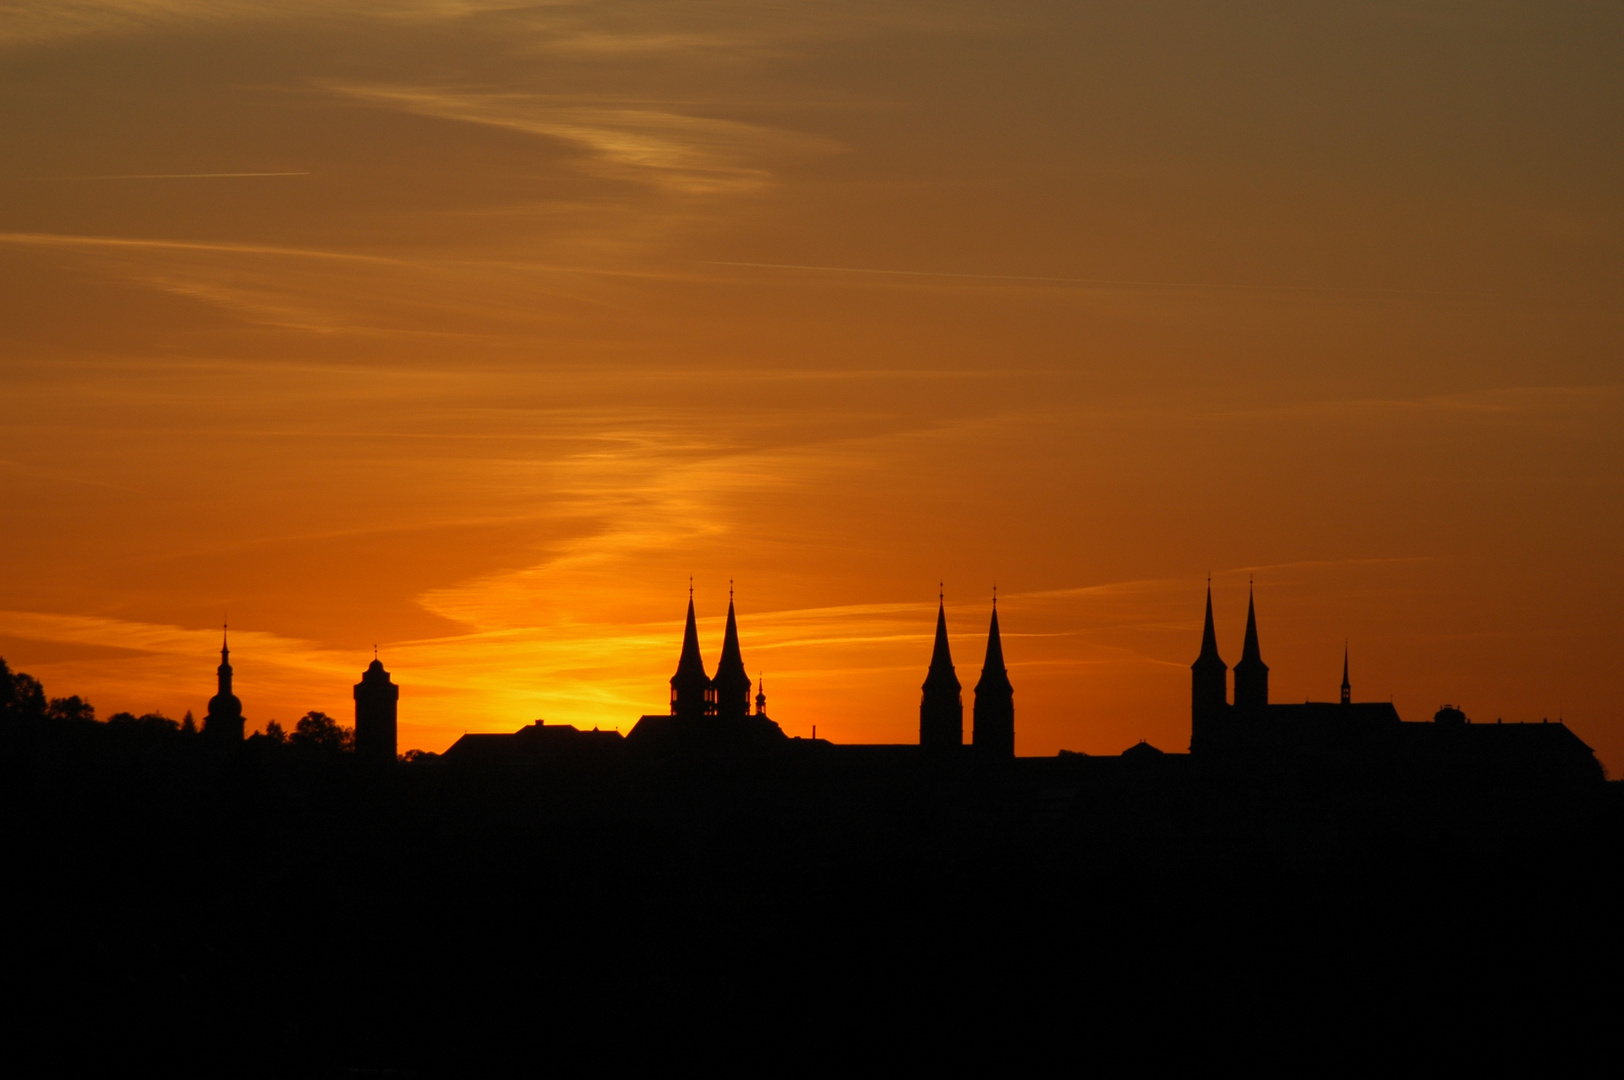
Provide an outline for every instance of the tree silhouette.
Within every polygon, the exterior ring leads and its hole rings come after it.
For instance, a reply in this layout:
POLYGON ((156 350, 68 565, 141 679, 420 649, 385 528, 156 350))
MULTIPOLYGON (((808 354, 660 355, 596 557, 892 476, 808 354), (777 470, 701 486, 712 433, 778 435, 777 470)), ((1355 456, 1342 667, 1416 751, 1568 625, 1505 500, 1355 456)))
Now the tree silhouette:
POLYGON ((287 742, 288 736, 278 721, 272 719, 267 722, 263 736, 273 744, 283 744, 287 742))
POLYGON ((64 698, 50 698, 44 714, 51 720, 65 722, 95 722, 95 706, 76 695, 64 698))
POLYGON ((180 730, 183 735, 194 735, 198 733, 192 710, 187 710, 181 723, 180 730))
POLYGON ((320 711, 312 710, 300 718, 289 740, 292 744, 307 749, 328 752, 339 752, 353 749, 353 729, 341 726, 331 717, 320 711))
POLYGON ((180 727, 178 722, 156 711, 138 716, 128 712, 116 713, 109 717, 107 722, 109 726, 141 734, 152 735, 168 734, 178 732, 180 727))

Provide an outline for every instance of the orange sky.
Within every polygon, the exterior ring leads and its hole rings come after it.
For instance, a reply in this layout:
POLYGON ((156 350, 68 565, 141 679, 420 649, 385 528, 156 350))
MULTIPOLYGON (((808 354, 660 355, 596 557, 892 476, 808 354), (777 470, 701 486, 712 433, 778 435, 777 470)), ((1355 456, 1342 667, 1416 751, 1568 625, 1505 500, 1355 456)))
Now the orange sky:
POLYGON ((249 726, 319 708, 344 718, 373 643, 401 686, 402 745, 441 750, 464 730, 511 730, 535 718, 612 728, 664 707, 691 573, 712 664, 731 577, 737 582, 744 655, 786 731, 850 741, 912 741, 942 579, 968 707, 996 582, 1023 754, 1188 745, 1188 678, 1210 569, 1225 659, 1238 658, 1248 575, 1256 578, 1263 647, 1276 700, 1333 699, 1348 639, 1356 698, 1392 698, 1410 721, 1455 701, 1477 720, 1565 717, 1616 774, 1624 767, 1624 424, 1624 13, 1615 5, 1274 4, 612 3, 75 0, 0 9, 0 654, 57 694, 84 693, 100 711, 204 711, 224 611, 249 726))

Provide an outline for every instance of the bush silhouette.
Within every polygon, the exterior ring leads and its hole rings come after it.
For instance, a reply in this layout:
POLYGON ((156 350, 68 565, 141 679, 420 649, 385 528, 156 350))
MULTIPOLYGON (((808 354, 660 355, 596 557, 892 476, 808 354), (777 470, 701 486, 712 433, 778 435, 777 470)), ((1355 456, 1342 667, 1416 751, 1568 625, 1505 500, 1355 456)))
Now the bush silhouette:
POLYGON ((342 726, 324 712, 312 710, 299 719, 289 740, 292 744, 307 749, 328 752, 338 752, 350 750, 353 745, 353 729, 342 726))

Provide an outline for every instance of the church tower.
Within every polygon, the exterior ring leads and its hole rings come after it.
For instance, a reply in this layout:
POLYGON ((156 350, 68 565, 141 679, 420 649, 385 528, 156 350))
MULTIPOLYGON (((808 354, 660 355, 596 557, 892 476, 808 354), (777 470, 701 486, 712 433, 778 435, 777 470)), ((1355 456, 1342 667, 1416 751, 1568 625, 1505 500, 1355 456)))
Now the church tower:
POLYGON ((1014 752, 1013 689, 1008 677, 1003 657, 996 602, 994 597, 987 649, 982 672, 976 687, 973 714, 972 744, 978 755, 990 758, 1013 758, 1014 752))
POLYGON ((751 683, 743 666, 737 628, 731 585, 723 647, 717 671, 712 681, 716 714, 723 718, 741 719, 749 715, 751 683))
POLYGON ((1340 690, 1340 703, 1346 705, 1351 703, 1351 686, 1349 678, 1348 647, 1345 642, 1344 665, 1343 679, 1340 690))
POLYGON ((376 656, 353 689, 355 708, 355 753, 358 758, 393 762, 397 753, 397 709, 399 689, 376 656))
POLYGON ((244 737, 244 720, 240 700, 233 694, 232 687, 233 670, 229 662, 229 652, 226 631, 223 627, 221 658, 217 671, 218 686, 217 693, 209 702, 202 733, 213 740, 223 743, 240 743, 244 737))
POLYGON ((710 679, 706 673, 699 647, 691 586, 684 638, 678 669, 670 681, 671 691, 671 714, 687 718, 700 718, 715 713, 715 692, 710 679))
POLYGON ((1242 657, 1235 667, 1234 688, 1234 701, 1236 712, 1260 715, 1268 703, 1268 668, 1261 659, 1255 617, 1255 606, 1249 589, 1249 606, 1242 657))
POLYGON ((1197 753, 1210 748, 1218 727, 1222 724, 1228 711, 1228 667, 1219 655, 1216 639, 1209 579, 1202 643, 1198 658, 1192 665, 1192 724, 1191 753, 1197 753))
POLYGON ((956 676, 951 658, 945 620, 945 601, 940 597, 933 655, 926 679, 922 687, 923 694, 920 709, 920 745, 928 749, 962 746, 963 741, 963 725, 961 685, 956 676))

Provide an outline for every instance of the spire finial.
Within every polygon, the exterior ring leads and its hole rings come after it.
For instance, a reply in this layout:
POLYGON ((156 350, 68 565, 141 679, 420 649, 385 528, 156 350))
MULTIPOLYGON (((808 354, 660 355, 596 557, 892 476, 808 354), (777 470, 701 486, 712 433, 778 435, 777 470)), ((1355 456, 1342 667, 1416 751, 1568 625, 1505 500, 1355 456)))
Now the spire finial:
POLYGON ((995 583, 992 588, 993 597, 992 600, 993 607, 996 608, 997 598, 997 587, 995 583))
POLYGON ((690 601, 692 601, 694 591, 693 582, 693 578, 690 574, 690 586, 689 590, 690 594, 690 601))
POLYGON ((939 581, 939 603, 945 603, 945 582, 939 581))
POLYGON ((729 583, 729 592, 730 604, 733 600, 734 596, 734 581, 730 576, 729 583))
POLYGON ((378 646, 375 642, 374 647, 374 659, 376 660, 378 657, 378 646))

